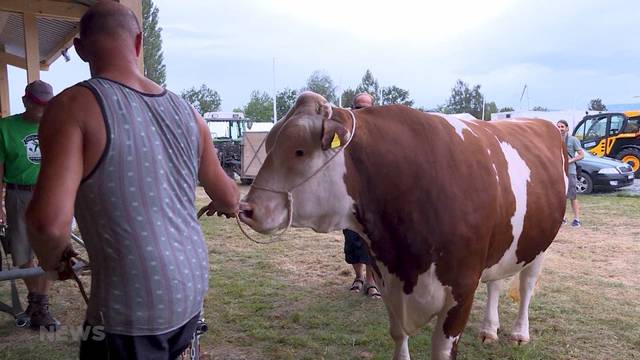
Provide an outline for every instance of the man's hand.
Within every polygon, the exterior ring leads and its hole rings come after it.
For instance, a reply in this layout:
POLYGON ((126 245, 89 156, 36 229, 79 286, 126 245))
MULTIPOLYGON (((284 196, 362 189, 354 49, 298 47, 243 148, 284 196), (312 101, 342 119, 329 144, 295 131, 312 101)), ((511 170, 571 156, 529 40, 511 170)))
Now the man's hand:
POLYGON ((212 216, 217 213, 219 217, 220 216, 226 216, 226 218, 234 218, 237 216, 237 212, 227 212, 223 210, 219 209, 215 209, 217 208, 212 200, 209 204, 203 207, 198 211, 197 216, 199 218, 206 213, 207 216, 212 216))
POLYGON ((70 243, 66 249, 63 252, 58 262, 58 264, 55 270, 58 275, 58 280, 62 281, 73 278, 74 273, 73 266, 79 261, 75 258, 79 255, 74 249, 70 243))

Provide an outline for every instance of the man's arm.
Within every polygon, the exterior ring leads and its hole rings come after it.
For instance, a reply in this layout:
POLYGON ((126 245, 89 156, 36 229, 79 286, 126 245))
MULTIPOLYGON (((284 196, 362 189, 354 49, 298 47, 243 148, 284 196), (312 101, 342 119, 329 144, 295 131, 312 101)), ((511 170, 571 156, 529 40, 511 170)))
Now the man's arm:
POLYGON ((237 213, 239 209, 239 192, 236 183, 226 175, 219 162, 212 140, 210 132, 205 122, 199 114, 194 111, 197 121, 200 138, 200 165, 198 174, 199 180, 206 192, 212 200, 213 207, 210 206, 208 214, 211 215, 214 210, 229 215, 237 213))
POLYGON ((42 158, 40 172, 33 196, 26 213, 27 229, 31 245, 40 262, 40 266, 47 271, 56 269, 64 251, 70 244, 70 228, 74 210, 75 196, 83 174, 83 137, 80 120, 84 114, 81 108, 86 99, 80 99, 79 90, 71 88, 54 98, 48 105, 39 128, 39 136, 42 158))
POLYGON ((578 140, 574 137, 571 138, 574 143, 574 147, 576 148, 576 153, 575 151, 574 157, 569 159, 569 163, 572 163, 583 159, 584 157, 584 151, 581 146, 580 141, 578 140))

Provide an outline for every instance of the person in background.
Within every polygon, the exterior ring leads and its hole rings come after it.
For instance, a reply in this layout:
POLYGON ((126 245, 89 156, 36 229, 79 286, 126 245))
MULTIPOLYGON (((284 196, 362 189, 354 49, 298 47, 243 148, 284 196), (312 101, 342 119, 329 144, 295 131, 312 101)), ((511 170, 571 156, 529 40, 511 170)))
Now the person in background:
MULTIPOLYGON (((38 129, 46 106, 53 96, 52 86, 43 81, 37 80, 26 86, 24 95, 22 99, 26 111, 0 120, 0 177, 2 181, 0 188, 0 195, 6 188, 6 196, 0 218, 0 222, 7 225, 7 235, 14 266, 22 268, 30 268, 36 266, 27 234, 25 219, 25 212, 32 195, 40 169, 41 158, 38 134, 38 129)), ((50 282, 45 276, 23 279, 28 291, 28 306, 25 312, 29 319, 30 328, 37 329, 43 327, 49 330, 54 330, 59 326, 59 322, 50 314, 49 307, 48 291, 50 282)))
POLYGON ((66 90, 52 100, 45 113, 40 135, 42 150, 42 168, 32 200, 27 211, 29 239, 45 270, 58 272, 62 279, 70 277, 70 265, 75 254, 71 246, 69 232, 74 213, 85 243, 91 266, 91 290, 85 321, 85 334, 102 334, 83 338, 80 345, 80 359, 175 359, 187 348, 195 331, 208 287, 208 252, 194 206, 198 181, 213 200, 207 210, 233 216, 238 213, 239 193, 236 185, 223 171, 215 154, 209 131, 201 116, 183 99, 146 78, 138 66, 142 40, 141 27, 132 11, 123 5, 112 1, 99 1, 89 9, 80 20, 80 37, 73 41, 80 58, 89 63, 92 78, 66 90))
MULTIPOLYGON (((364 293, 371 298, 380 299, 381 295, 376 285, 372 264, 372 260, 369 255, 368 250, 363 240, 358 233, 348 229, 344 229, 343 232, 345 239, 344 251, 345 255, 345 261, 353 267, 355 274, 355 278, 349 290, 356 293, 362 292, 364 287, 364 293)), ((354 97, 352 107, 355 109, 359 109, 373 106, 374 100, 370 94, 366 93, 359 93, 354 97)))
MULTIPOLYGON (((577 173, 576 162, 584 158, 584 151, 581 146, 580 142, 576 137, 569 135, 569 128, 567 120, 559 120, 556 125, 559 130, 567 148, 568 156, 568 185, 567 198, 570 202, 574 217, 574 218, 571 224, 572 227, 581 227, 579 203, 577 199, 576 182, 577 184, 577 173)), ((566 219, 562 221, 566 224, 566 219)))

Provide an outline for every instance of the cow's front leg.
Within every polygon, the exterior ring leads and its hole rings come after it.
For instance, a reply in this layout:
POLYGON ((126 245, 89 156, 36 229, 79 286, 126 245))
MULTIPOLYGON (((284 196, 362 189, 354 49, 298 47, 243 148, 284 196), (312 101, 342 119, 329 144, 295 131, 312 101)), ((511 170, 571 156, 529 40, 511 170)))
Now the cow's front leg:
POLYGON ((394 341, 395 345, 393 360, 410 360, 410 356, 408 346, 408 335, 404 331, 400 323, 400 320, 394 316, 392 312, 389 309, 388 312, 390 323, 390 335, 394 341))
POLYGON ((540 253, 530 265, 521 271, 519 276, 520 284, 520 294, 519 313, 512 331, 511 340, 520 344, 529 342, 529 327, 528 310, 530 302, 538 276, 542 268, 544 256, 540 253))
POLYGON ((498 310, 500 291, 502 283, 502 280, 487 281, 487 299, 484 319, 480 334, 482 341, 486 343, 490 343, 498 340, 498 335, 497 333, 500 326, 498 310))
POLYGON ((461 334, 466 324, 473 302, 473 291, 472 293, 463 297, 460 302, 456 304, 452 299, 447 303, 453 303, 453 306, 447 306, 442 312, 438 314, 437 323, 432 335, 432 339, 431 360, 456 360, 457 344, 461 334))

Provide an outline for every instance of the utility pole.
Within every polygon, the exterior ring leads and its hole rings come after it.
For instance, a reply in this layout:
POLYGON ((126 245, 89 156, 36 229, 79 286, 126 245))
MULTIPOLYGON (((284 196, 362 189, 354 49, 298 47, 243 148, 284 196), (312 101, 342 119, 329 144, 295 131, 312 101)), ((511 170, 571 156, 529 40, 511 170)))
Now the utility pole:
POLYGON ((276 97, 277 97, 276 84, 275 65, 275 56, 273 59, 273 108, 273 123, 276 123, 278 119, 277 116, 276 97))

